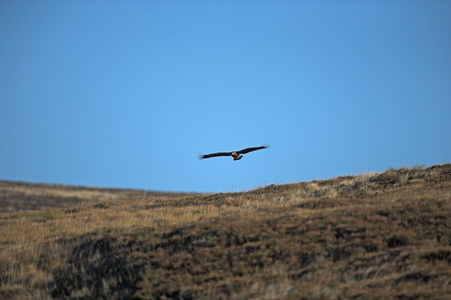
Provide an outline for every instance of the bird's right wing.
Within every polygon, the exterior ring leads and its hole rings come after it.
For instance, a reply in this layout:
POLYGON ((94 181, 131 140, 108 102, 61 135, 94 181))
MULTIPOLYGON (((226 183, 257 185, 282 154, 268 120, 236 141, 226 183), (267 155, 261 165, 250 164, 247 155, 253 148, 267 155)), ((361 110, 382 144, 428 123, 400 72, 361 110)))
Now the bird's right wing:
POLYGON ((224 156, 231 156, 231 152, 217 152, 219 153, 215 153, 203 155, 199 155, 199 159, 204 159, 213 157, 224 156))

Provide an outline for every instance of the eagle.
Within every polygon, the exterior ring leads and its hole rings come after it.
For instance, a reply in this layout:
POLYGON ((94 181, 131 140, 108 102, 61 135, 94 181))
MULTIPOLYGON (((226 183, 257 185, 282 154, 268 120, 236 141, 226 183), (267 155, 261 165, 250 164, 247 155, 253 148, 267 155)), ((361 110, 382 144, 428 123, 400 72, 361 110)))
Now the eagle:
POLYGON ((199 155, 199 159, 204 159, 213 157, 224 156, 232 156, 234 161, 236 160, 240 160, 243 156, 242 154, 245 154, 254 151, 262 149, 269 148, 269 145, 263 145, 265 146, 256 147, 252 147, 243 149, 238 151, 226 152, 221 152, 203 155, 199 155))

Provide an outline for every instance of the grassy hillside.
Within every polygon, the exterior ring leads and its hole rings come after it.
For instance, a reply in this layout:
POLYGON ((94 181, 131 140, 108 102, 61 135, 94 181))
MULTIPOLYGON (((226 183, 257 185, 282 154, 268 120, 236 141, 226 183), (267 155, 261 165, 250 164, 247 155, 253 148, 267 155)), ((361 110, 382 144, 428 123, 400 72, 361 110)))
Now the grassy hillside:
POLYGON ((178 197, 186 194, 179 193, 163 192, 123 189, 111 189, 62 185, 42 184, 8 181, 0 181, 0 213, 5 212, 11 212, 29 210, 51 209, 56 208, 69 208, 82 202, 87 201, 101 201, 105 200, 112 201, 128 200, 132 199, 158 197, 164 196, 167 197, 178 197))
POLYGON ((140 198, 135 200, 86 202, 64 209, 0 214, 0 298, 22 299, 57 298, 84 299, 88 298, 203 299, 369 299, 447 299, 451 292, 451 163, 427 168, 391 169, 384 173, 342 177, 326 180, 269 186, 249 192, 140 198))

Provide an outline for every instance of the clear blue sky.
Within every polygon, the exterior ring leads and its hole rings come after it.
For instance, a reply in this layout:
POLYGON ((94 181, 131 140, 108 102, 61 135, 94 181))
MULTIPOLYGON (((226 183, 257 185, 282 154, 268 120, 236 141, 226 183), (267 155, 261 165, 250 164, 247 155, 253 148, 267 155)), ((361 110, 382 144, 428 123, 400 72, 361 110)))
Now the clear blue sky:
POLYGON ((304 181, 385 170, 391 167, 438 164, 451 161, 451 1, 97 1, 37 1, 1 0, 0 8, 0 179, 35 182, 172 191, 226 192, 247 190, 268 184, 304 181), (270 143, 271 148, 247 154, 239 162, 227 157, 198 160, 197 154, 236 150, 270 143))

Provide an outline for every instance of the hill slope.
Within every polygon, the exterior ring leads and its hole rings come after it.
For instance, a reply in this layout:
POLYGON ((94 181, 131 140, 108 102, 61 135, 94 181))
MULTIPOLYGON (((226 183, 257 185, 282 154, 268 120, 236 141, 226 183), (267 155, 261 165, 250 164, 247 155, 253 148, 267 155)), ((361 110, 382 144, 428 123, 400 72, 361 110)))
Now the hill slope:
POLYGON ((68 208, 86 201, 100 201, 104 200, 117 201, 128 199, 136 199, 146 197, 178 197, 190 193, 178 193, 123 189, 101 188, 76 186, 49 184, 39 184, 22 182, 8 181, 0 181, 0 212, 9 212, 29 210, 49 209, 58 208, 68 208))
POLYGON ((206 299, 223 298, 246 299, 340 299, 345 298, 414 299, 421 298, 444 299, 451 294, 451 163, 424 169, 418 168, 391 170, 383 173, 341 177, 328 180, 269 186, 249 192, 182 196, 177 198, 157 197, 126 201, 103 201, 96 203, 83 203, 70 209, 0 214, 0 298, 87 298, 206 299))

